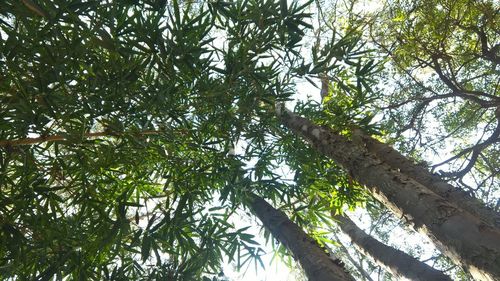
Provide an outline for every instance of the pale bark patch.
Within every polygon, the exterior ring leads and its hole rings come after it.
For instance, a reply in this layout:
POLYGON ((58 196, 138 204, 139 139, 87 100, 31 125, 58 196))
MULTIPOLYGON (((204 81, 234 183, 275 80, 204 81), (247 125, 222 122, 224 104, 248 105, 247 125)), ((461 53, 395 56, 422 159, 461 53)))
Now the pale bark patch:
POLYGON ((312 135, 318 139, 320 138, 320 129, 316 128, 312 130, 312 135))

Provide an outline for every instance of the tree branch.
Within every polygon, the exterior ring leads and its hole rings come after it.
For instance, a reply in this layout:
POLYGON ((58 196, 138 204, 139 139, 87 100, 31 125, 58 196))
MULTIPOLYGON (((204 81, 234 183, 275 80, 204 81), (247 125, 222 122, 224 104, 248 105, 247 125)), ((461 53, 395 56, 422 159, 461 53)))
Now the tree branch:
MULTIPOLYGON (((51 136, 46 136, 34 138, 26 138, 10 140, 4 140, 0 141, 0 147, 7 147, 29 145, 33 145, 42 143, 47 142, 52 142, 69 140, 65 136, 59 135, 49 135, 51 136)), ((104 131, 85 133, 82 138, 88 139, 102 137, 118 137, 123 135, 130 134, 142 136, 147 135, 157 135, 161 133, 161 131, 155 130, 148 130, 137 132, 114 132, 107 130, 104 131)))

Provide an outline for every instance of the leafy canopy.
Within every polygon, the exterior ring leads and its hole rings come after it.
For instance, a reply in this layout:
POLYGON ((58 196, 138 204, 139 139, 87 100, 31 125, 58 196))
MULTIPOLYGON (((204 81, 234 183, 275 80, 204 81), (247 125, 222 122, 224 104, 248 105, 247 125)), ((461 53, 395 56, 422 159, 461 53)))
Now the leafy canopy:
POLYGON ((375 62, 361 58, 364 52, 356 47, 361 38, 355 27, 338 34, 319 50, 315 46, 312 60, 304 55, 304 37, 311 28, 309 8, 310 2, 261 0, 192 2, 188 1, 7 1, 0 7, 0 253, 0 277, 24 280, 62 278, 87 280, 164 279, 189 280, 203 278, 221 279, 220 265, 226 259, 240 266, 259 263, 262 250, 247 231, 248 227, 231 224, 235 213, 241 213, 246 193, 251 191, 286 205, 297 222, 309 228, 327 219, 319 212, 346 203, 355 204, 362 196, 360 189, 349 182, 334 164, 322 158, 279 126, 273 109, 275 103, 292 99, 295 80, 316 78, 318 74, 330 71, 338 74, 337 85, 328 106, 331 113, 318 111, 318 104, 305 104, 297 109, 320 123, 346 125, 352 116, 368 127, 370 116, 358 111, 351 115, 341 109, 363 106, 360 95, 370 87, 369 75, 375 62), (294 182, 280 177, 276 168, 285 164, 295 175, 294 182), (230 156, 235 148, 245 152, 230 156))

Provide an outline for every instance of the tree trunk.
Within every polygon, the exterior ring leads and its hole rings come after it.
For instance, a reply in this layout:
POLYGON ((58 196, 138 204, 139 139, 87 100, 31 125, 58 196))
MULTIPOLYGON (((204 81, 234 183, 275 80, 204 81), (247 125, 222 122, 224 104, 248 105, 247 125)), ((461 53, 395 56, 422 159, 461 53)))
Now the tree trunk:
POLYGON ((430 266, 399 250, 384 244, 367 234, 362 230, 352 221, 346 216, 337 215, 333 217, 339 222, 338 224, 342 230, 344 232, 349 236, 354 244, 357 245, 362 253, 371 257, 380 265, 384 267, 388 270, 395 276, 399 278, 404 278, 417 281, 451 281, 451 279, 440 271, 435 269, 430 266))
POLYGON ((487 207, 479 200, 472 197, 464 191, 449 184, 423 167, 417 165, 393 148, 361 132, 363 141, 368 151, 374 154, 383 161, 395 169, 399 169, 403 173, 412 178, 437 194, 453 203, 472 214, 477 216, 496 228, 500 228, 500 213, 487 207))
POLYGON ((262 222, 267 229, 272 233, 274 237, 282 243, 287 249, 291 251, 295 259, 299 261, 307 276, 310 281, 355 281, 345 270, 340 261, 336 262, 331 259, 323 249, 299 227, 294 223, 282 212, 274 208, 259 196, 252 194, 250 205, 251 209, 262 222))
POLYGON ((351 176, 370 190, 374 197, 421 232, 430 237, 443 254, 447 255, 455 262, 463 265, 474 276, 480 280, 500 280, 500 231, 485 223, 480 219, 450 203, 445 199, 409 177, 367 152, 362 144, 362 140, 350 140, 326 127, 319 126, 304 118, 300 117, 289 111, 282 112, 283 106, 278 105, 277 112, 282 119, 283 124, 309 142, 315 149, 334 160, 346 170, 351 176))

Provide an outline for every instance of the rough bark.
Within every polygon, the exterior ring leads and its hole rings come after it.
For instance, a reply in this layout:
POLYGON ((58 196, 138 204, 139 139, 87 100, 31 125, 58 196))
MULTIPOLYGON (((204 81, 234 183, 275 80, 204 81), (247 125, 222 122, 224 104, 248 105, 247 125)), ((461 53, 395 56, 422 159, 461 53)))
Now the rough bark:
POLYGON ((360 132, 360 133, 368 151, 374 154, 383 161, 392 167, 399 170, 403 173, 425 186, 442 197, 454 203, 461 208, 470 213, 479 217, 483 220, 496 228, 500 228, 500 213, 487 207, 479 200, 472 197, 466 192, 449 184, 436 175, 434 175, 424 168, 418 165, 388 145, 360 132))
POLYGON ((320 248, 316 242, 311 238, 299 227, 294 223, 282 212, 274 208, 263 199, 256 195, 252 195, 250 206, 252 210, 268 230, 272 233, 274 237, 282 243, 287 249, 291 251, 294 257, 301 265, 310 281, 354 281, 354 279, 348 274, 339 260, 334 261, 329 257, 325 251, 320 248))
POLYGON ((361 145, 335 132, 329 128, 316 125, 310 121, 285 110, 281 106, 276 109, 281 118, 284 125, 309 142, 315 149, 334 160, 341 166, 356 180, 367 187, 375 198, 381 202, 399 216, 403 218, 417 230, 430 237, 441 251, 455 262, 462 265, 474 276, 480 280, 500 280, 500 231, 485 223, 480 219, 450 203, 444 198, 433 192, 421 184, 385 163, 369 152, 361 145))
POLYGON ((334 216, 343 232, 344 232, 350 237, 352 242, 359 248, 362 253, 373 258, 378 264, 384 267, 388 270, 395 276, 401 279, 407 278, 406 279, 418 281, 450 281, 452 279, 440 271, 435 269, 430 266, 399 250, 384 244, 367 234, 362 230, 352 221, 346 216, 335 215, 337 216, 334 216))

